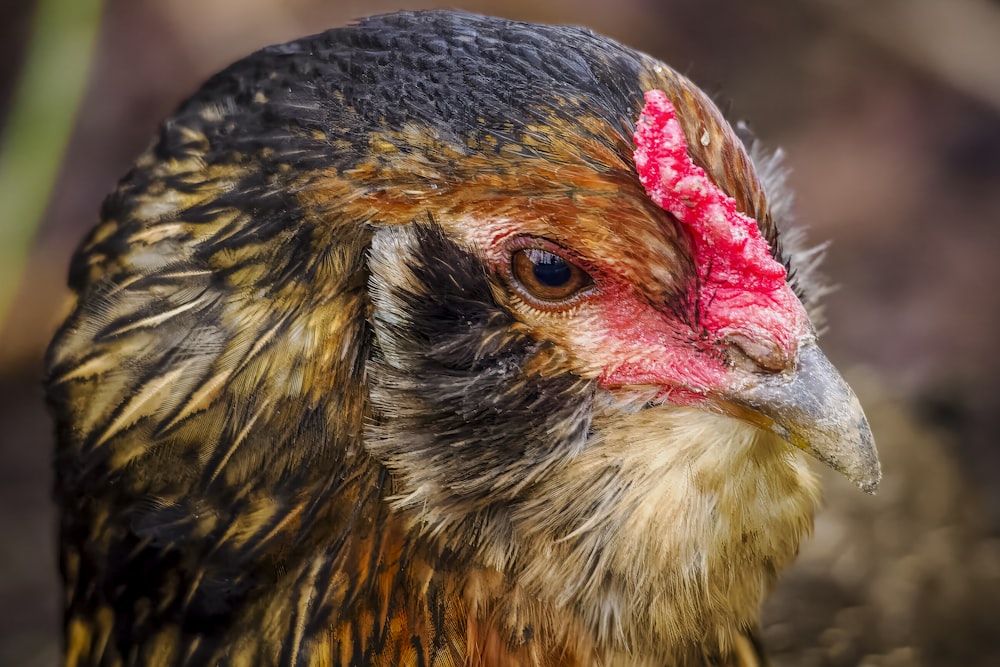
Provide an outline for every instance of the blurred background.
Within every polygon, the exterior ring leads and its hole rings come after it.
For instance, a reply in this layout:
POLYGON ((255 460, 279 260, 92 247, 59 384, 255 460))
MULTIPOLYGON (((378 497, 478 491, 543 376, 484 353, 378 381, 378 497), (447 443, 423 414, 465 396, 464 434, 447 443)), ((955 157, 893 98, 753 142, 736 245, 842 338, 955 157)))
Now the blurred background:
MULTIPOLYGON (((827 474, 827 507, 798 563, 783 579, 765 611, 764 638, 778 665, 999 665, 1000 616, 1000 355, 996 350, 1000 319, 1000 3, 992 0, 665 0, 487 0, 447 5, 529 21, 582 24, 665 60, 710 91, 732 119, 746 119, 765 143, 785 149, 799 217, 813 242, 831 241, 824 270, 839 289, 828 297, 824 348, 856 388, 866 408, 882 455, 885 478, 878 496, 865 496, 843 480, 827 474)), ((41 357, 63 306, 68 255, 97 217, 101 200, 152 138, 158 123, 207 76, 255 49, 391 9, 443 6, 432 2, 277 0, 3 0, 0 8, 0 365, 0 665, 54 665, 58 657, 59 599, 54 550, 55 516, 49 499, 52 438, 40 387, 41 357)))

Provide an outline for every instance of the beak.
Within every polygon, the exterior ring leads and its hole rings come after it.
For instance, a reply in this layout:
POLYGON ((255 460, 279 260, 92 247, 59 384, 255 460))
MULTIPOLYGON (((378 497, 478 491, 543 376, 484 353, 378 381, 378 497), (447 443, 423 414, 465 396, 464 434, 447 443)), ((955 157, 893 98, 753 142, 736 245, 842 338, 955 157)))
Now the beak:
POLYGON ((754 382, 724 398, 723 411, 777 435, 843 474, 867 493, 874 493, 881 478, 880 464, 870 428, 856 395, 813 341, 800 348, 796 369, 791 372, 755 376, 754 382))

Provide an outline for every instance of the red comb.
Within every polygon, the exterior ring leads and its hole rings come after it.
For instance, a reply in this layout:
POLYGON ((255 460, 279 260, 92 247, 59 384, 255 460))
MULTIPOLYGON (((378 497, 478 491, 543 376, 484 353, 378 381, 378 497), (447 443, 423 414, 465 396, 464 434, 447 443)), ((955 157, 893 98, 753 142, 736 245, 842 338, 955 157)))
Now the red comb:
POLYGON ((768 331, 783 346, 794 346, 808 319, 798 300, 787 285, 785 267, 771 256, 770 247, 761 234, 756 221, 738 210, 736 201, 715 184, 701 167, 695 165, 688 152, 685 137, 672 103, 662 90, 651 90, 645 93, 645 105, 634 136, 636 168, 640 179, 651 199, 675 218, 687 231, 693 243, 693 254, 702 293, 709 303, 701 313, 703 326, 720 335, 731 331, 752 329, 768 331))
POLYGON ((702 168, 694 164, 688 153, 684 134, 673 106, 662 90, 650 90, 645 95, 646 102, 634 136, 636 147, 634 155, 639 177, 652 200, 675 217, 690 233, 694 242, 699 273, 711 270, 713 282, 739 284, 746 288, 768 291, 784 286, 785 268, 771 257, 769 246, 761 234, 755 220, 737 210, 736 201, 715 185, 702 168))

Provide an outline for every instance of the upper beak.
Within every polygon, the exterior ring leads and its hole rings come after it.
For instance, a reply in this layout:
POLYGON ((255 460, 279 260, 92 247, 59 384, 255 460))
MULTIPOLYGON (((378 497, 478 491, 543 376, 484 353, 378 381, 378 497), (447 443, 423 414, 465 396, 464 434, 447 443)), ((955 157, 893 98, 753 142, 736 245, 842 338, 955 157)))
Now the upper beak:
POLYGON ((752 383, 725 397, 723 409, 737 417, 773 432, 846 476, 864 491, 871 493, 875 491, 881 478, 880 464, 869 424, 855 394, 814 342, 810 341, 800 348, 796 368, 790 372, 756 375, 752 383))

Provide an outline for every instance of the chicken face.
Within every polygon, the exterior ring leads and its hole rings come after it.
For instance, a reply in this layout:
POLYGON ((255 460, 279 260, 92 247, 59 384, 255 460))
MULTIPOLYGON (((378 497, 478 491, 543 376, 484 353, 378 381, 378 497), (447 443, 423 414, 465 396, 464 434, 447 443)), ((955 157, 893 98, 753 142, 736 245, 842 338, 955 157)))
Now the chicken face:
POLYGON ((810 529, 819 491, 802 451, 811 452, 868 490, 877 483, 879 464, 857 399, 819 351, 805 305, 812 303, 807 263, 778 231, 775 181, 761 178, 747 148, 695 85, 655 60, 583 30, 533 25, 445 12, 387 15, 260 52, 216 76, 183 105, 105 205, 101 221, 75 256, 70 281, 79 299, 49 351, 47 389, 58 427, 57 495, 62 511, 62 563, 67 586, 67 661, 76 664, 147 664, 173 656, 178 664, 656 664, 729 664, 742 652, 764 595, 810 529))
POLYGON ((532 226, 515 219, 489 220, 463 235, 483 251, 493 272, 504 276, 512 294, 509 306, 543 338, 562 341, 577 359, 576 374, 597 379, 604 388, 656 387, 652 403, 666 402, 717 410, 773 431, 841 471, 869 492, 878 484, 878 464, 867 423, 854 395, 816 348, 815 334, 805 309, 786 281, 787 269, 774 258, 755 221, 737 210, 736 201, 715 185, 689 155, 683 131, 665 92, 656 89, 646 93, 646 104, 634 135, 636 168, 648 196, 669 215, 642 208, 642 202, 588 201, 532 226), (600 249, 591 240, 603 236, 600 249), (544 237, 557 237, 561 246, 544 237))

